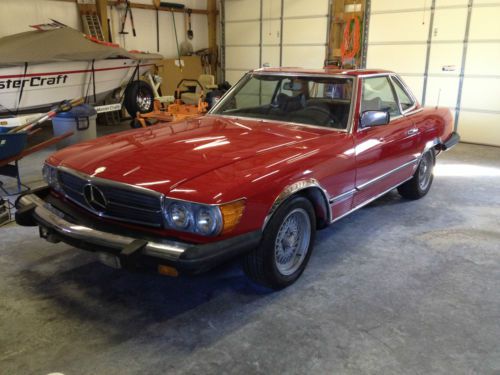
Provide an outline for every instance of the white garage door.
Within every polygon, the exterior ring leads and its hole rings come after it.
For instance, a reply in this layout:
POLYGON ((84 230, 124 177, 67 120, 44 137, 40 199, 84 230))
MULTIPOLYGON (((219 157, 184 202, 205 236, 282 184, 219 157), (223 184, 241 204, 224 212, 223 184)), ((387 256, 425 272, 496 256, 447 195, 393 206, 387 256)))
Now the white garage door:
POLYGON ((367 59, 367 67, 391 69, 401 74, 423 104, 430 106, 437 105, 449 107, 456 115, 456 125, 463 141, 500 146, 500 64, 496 63, 500 56, 500 2, 491 0, 423 0, 394 2, 390 0, 372 0, 367 59))
POLYGON ((325 0, 306 1, 302 0, 224 0, 225 32, 225 79, 234 84, 246 71, 264 66, 322 67, 325 59, 327 38, 329 1, 325 0))

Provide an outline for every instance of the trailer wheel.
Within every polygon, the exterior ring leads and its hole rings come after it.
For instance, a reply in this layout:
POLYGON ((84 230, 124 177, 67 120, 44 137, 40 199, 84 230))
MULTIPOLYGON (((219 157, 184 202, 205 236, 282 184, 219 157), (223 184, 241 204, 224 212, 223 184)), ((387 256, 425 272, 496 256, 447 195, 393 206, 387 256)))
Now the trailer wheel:
POLYGON ((128 85, 125 91, 123 104, 130 116, 135 117, 137 112, 142 113, 147 113, 152 111, 154 107, 154 96, 153 91, 150 85, 145 82, 140 80, 136 80, 128 85))

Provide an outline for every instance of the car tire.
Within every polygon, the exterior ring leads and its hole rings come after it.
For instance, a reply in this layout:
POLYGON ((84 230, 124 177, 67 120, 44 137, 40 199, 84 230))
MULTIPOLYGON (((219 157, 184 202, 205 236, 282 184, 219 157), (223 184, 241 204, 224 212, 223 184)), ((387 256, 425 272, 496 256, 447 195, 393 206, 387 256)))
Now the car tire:
POLYGON ((405 198, 414 200, 419 199, 426 195, 430 189, 433 181, 433 169, 435 162, 435 155, 433 150, 429 150, 428 152, 424 153, 412 178, 408 181, 398 187, 399 194, 405 198))
POLYGON ((124 99, 123 104, 127 111, 131 117, 135 117, 139 113, 147 113, 153 111, 154 107, 154 94, 152 89, 150 85, 142 80, 137 80, 130 83, 127 87, 124 94, 124 99))
POLYGON ((254 281, 267 287, 277 290, 287 287, 296 281, 305 269, 311 255, 315 238, 316 220, 313 206, 309 200, 300 196, 295 196, 282 204, 273 215, 265 228, 262 241, 258 247, 243 258, 243 268, 247 276, 254 281))

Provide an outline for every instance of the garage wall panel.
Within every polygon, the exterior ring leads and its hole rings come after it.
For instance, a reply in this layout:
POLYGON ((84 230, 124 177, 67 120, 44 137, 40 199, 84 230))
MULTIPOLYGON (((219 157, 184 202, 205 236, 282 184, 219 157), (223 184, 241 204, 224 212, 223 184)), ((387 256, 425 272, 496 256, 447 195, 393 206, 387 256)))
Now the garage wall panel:
POLYGON ((402 44, 404 42, 412 42, 417 41, 426 42, 428 35, 428 25, 430 14, 428 11, 423 15, 417 12, 404 12, 400 13, 393 13, 373 14, 370 18, 369 43, 392 42, 398 42, 402 44), (423 20, 426 23, 422 24, 423 20))
POLYGON ((227 66, 228 69, 238 69, 249 70, 254 68, 259 65, 259 47, 231 47, 226 50, 226 59, 232 64, 227 66))
POLYGON ((322 17, 320 18, 294 19, 289 19, 284 21, 283 40, 283 44, 306 44, 310 45, 325 44, 326 41, 327 17, 322 17), (314 24, 314 28, 310 26, 314 24))
POLYGON ((399 45, 371 45, 367 59, 367 66, 373 68, 381 68, 395 71, 401 73, 423 74, 424 70, 425 62, 426 45, 422 44, 418 45, 399 45))
POLYGON ((495 79, 489 78, 467 78, 464 80, 462 97, 462 108, 476 109, 490 111, 494 111, 499 110, 500 94, 500 77, 495 79))
POLYGON ((254 20, 258 20, 260 17, 260 2, 253 0, 227 0, 225 3, 225 14, 226 22, 229 21, 254 20))
POLYGON ((323 62, 325 58, 325 46, 319 46, 307 47, 307 54, 304 50, 304 47, 300 46, 283 46, 283 66, 296 67, 313 68, 317 67, 321 67, 323 62))
POLYGON ((465 69, 465 75, 478 75, 482 74, 487 75, 500 75, 500 44, 481 43, 471 43, 468 47, 468 51, 465 69))
MULTIPOLYGON (((463 47, 463 43, 442 43, 440 44, 433 44, 430 49, 429 74, 433 75, 442 74, 449 76, 459 76, 462 61, 463 47), (443 66, 450 66, 454 67, 454 70, 448 71, 443 71, 443 66)), ((424 53, 424 59, 425 57, 425 51, 424 53)))
POLYGON ((280 62, 280 47, 278 46, 263 46, 262 49, 262 62, 263 66, 275 67, 279 66, 280 62))
POLYGON ((473 112, 465 110, 461 110, 460 116, 458 125, 461 137, 468 142, 481 144, 492 145, 496 146, 500 145, 500 133, 498 129, 500 125, 500 114, 496 113, 473 112))
POLYGON ((240 22, 228 23, 226 26, 226 42, 227 46, 240 45, 258 45, 260 42, 260 23, 256 21, 251 21, 249 22, 240 22))
POLYGON ((406 1, 382 0, 372 0, 371 9, 372 13, 381 12, 385 12, 389 11, 393 12, 405 10, 418 9, 424 10, 426 6, 429 6, 428 1, 424 0, 406 1))
POLYGON ((481 7, 477 6, 473 8, 470 28, 469 39, 470 41, 483 40, 500 40, 500 5, 495 6, 489 6, 481 7))
POLYGON ((432 42, 453 41, 463 41, 464 37, 467 17, 467 10, 466 6, 461 8, 441 9, 436 9, 434 15, 434 21, 432 33, 432 42))
MULTIPOLYGON (((284 0, 284 18, 293 17, 302 18, 312 16, 326 16, 328 13, 328 0, 312 0, 308 1, 298 0, 284 0)), ((315 25, 311 24, 310 27, 315 27, 315 25)))
POLYGON ((435 0, 435 9, 430 9, 431 1, 425 1, 423 5, 408 1, 372 0, 367 59, 367 67, 385 67, 400 73, 417 97, 425 98, 425 105, 438 105, 450 108, 455 114, 457 121, 456 125, 463 141, 483 143, 500 146, 500 73, 500 25, 500 0, 473 0, 469 11, 469 0, 435 0), (470 19, 468 34, 466 25, 470 19))
POLYGON ((253 0, 224 0, 225 10, 225 49, 226 53, 225 62, 226 79, 233 84, 248 70, 257 68, 261 65, 273 66, 319 67, 323 66, 326 54, 328 22, 329 0, 316 0, 312 1, 296 0, 253 0), (280 7, 283 3, 283 13, 280 7))
POLYGON ((454 111, 456 106, 459 84, 459 76, 451 77, 444 77, 432 76, 428 78, 427 86, 426 99, 426 106, 434 106, 438 105, 441 107, 447 107, 454 111))

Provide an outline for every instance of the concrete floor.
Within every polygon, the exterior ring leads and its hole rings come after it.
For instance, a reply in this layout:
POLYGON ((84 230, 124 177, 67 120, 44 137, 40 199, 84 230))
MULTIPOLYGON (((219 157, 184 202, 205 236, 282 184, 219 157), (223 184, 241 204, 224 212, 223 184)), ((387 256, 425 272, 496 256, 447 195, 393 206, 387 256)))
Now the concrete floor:
MULTIPOLYGON (((340 374, 500 374, 500 148, 462 144, 440 157, 433 186, 428 196, 419 201, 405 201, 393 192, 319 233, 314 254, 302 278, 287 290, 272 293, 249 282, 235 263, 197 277, 173 279, 156 275, 133 274, 108 268, 96 262, 92 254, 76 250, 64 244, 53 245, 39 239, 36 229, 8 225, 0 228, 0 374, 7 374, 132 374, 317 373, 340 374)), ((27 183, 34 185, 40 176, 38 169, 43 153, 22 162, 27 183)))

